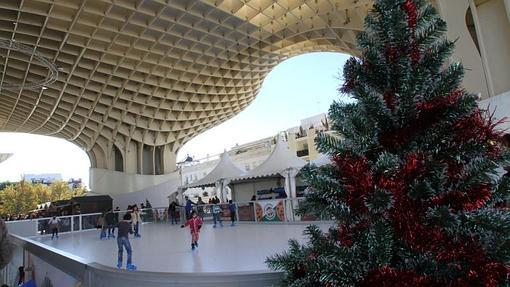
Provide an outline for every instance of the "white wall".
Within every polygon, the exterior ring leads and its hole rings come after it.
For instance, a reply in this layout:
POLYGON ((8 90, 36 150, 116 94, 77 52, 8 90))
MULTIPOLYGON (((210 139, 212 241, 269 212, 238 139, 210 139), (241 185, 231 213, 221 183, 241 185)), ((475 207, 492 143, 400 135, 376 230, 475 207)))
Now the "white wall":
POLYGON ((139 205, 147 200, 151 203, 152 207, 167 207, 169 203, 168 196, 176 192, 177 192, 177 187, 180 186, 180 182, 178 174, 174 173, 172 178, 170 178, 166 181, 157 185, 152 186, 139 191, 127 193, 117 194, 109 194, 113 199, 113 203, 114 207, 119 206, 121 210, 126 209, 128 205, 135 204, 135 203, 139 205))
POLYGON ((481 93, 483 98, 487 98, 489 94, 488 86, 485 74, 483 68, 482 59, 468 30, 466 23, 466 13, 469 7, 469 1, 465 0, 437 0, 439 11, 442 18, 447 22, 448 26, 447 37, 451 40, 457 40, 455 50, 451 60, 455 62, 461 61, 466 69, 466 73, 463 82, 463 86, 470 92, 475 93, 481 93))
POLYGON ((129 193, 146 189, 158 185, 167 181, 178 177, 178 172, 161 175, 149 175, 131 174, 103 169, 95 168, 90 168, 90 177, 89 184, 92 194, 106 194, 111 195, 129 193))
POLYGON ((505 7, 506 9, 507 17, 509 21, 510 24, 510 0, 504 0, 505 7))
POLYGON ((477 6, 479 29, 483 35, 485 50, 485 55, 488 65, 488 70, 495 96, 510 90, 510 24, 508 19, 504 2, 501 0, 489 0, 477 6))
MULTIPOLYGON (((479 102, 480 107, 485 108, 489 108, 490 112, 494 112, 494 117, 497 119, 501 119, 506 117, 510 120, 510 91, 506 91, 508 92, 502 94, 479 102)), ((498 129, 506 129, 510 130, 510 122, 507 120, 500 125, 498 129)))
POLYGON ((252 183, 237 183, 230 185, 234 187, 232 187, 233 193, 233 200, 237 202, 243 202, 250 201, 252 196, 256 193, 255 192, 254 187, 252 183))
POLYGON ((106 194, 112 196, 114 207, 118 205, 121 209, 125 209, 128 205, 136 203, 138 205, 148 199, 153 207, 159 207, 168 206, 168 195, 177 191, 177 187, 180 180, 178 172, 162 175, 149 175, 131 174, 103 169, 90 168, 90 186, 92 194, 106 194))

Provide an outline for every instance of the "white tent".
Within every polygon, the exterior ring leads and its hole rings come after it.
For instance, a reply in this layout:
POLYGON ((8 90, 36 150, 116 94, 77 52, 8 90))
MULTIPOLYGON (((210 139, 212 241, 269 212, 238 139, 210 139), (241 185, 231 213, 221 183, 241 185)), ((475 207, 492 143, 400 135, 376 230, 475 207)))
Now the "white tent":
POLYGON ((226 199, 225 192, 225 187, 230 183, 230 179, 236 177, 242 176, 245 172, 234 163, 232 161, 227 152, 225 151, 221 156, 219 162, 213 170, 203 178, 193 183, 187 185, 183 187, 183 189, 199 187, 211 186, 215 186, 220 193, 221 200, 223 201, 226 199))
POLYGON ((333 164, 332 163, 330 156, 326 154, 322 154, 322 152, 316 159, 311 161, 311 164, 315 164, 317 166, 321 166, 329 164, 333 164))
POLYGON ((296 156, 296 154, 290 150, 287 143, 282 140, 279 135, 275 147, 270 155, 263 163, 244 175, 233 179, 233 181, 240 181, 253 178, 266 177, 279 174, 285 178, 285 192, 293 198, 296 197, 296 185, 295 178, 299 171, 307 162, 296 156))

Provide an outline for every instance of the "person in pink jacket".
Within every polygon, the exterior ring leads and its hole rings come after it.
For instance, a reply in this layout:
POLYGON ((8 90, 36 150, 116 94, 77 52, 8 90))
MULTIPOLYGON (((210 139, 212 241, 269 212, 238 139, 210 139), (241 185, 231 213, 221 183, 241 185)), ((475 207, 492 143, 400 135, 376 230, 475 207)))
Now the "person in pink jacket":
POLYGON ((184 223, 186 224, 181 225, 181 228, 185 228, 183 227, 188 226, 190 227, 192 244, 191 242, 191 244, 192 250, 196 250, 194 249, 199 247, 198 246, 199 233, 202 226, 202 221, 200 217, 198 217, 196 211, 192 211, 191 214, 191 218, 184 223))

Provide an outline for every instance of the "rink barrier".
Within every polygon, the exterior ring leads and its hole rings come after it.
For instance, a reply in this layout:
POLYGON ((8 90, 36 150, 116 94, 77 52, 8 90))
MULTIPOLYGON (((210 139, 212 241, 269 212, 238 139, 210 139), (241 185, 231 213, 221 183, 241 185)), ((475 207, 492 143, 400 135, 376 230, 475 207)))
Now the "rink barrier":
MULTIPOLYGON (((253 287, 258 286, 271 286, 277 284, 283 277, 283 272, 263 271, 231 272, 185 272, 187 273, 169 272, 130 271, 121 270, 103 265, 96 262, 88 262, 82 258, 30 239, 15 235, 11 235, 11 239, 15 246, 22 249, 22 259, 19 258, 15 261, 20 261, 24 263, 26 258, 29 253, 39 258, 80 282, 82 287, 137 287, 141 286, 148 287, 167 287, 171 286, 180 287, 185 287, 194 286, 201 287, 224 286, 228 287, 233 286, 253 287)), ((10 283, 12 278, 7 275, 3 283, 10 283)), ((10 267, 14 270, 14 265, 10 267)))
MULTIPOLYGON (((94 262, 87 262, 85 259, 30 239, 30 237, 50 236, 47 223, 52 217, 28 220, 10 221, 7 225, 18 254, 9 266, 0 271, 0 282, 11 284, 16 275, 17 267, 22 265, 26 266, 27 255, 31 254, 81 283, 83 287, 125 287, 134 286, 160 287, 174 286, 178 287, 199 286, 241 286, 245 287, 258 286, 272 286, 278 284, 285 275, 281 272, 268 271, 228 272, 174 273, 120 270, 94 262)), ((273 199, 247 202, 236 202, 236 221, 240 223, 301 224, 330 220, 326 218, 318 218, 310 215, 298 216, 295 212, 303 199, 273 199)), ((80 232, 97 228, 97 219, 101 213, 60 216, 60 233, 80 232)), ((170 221, 167 207, 157 207, 141 210, 143 223, 164 223, 170 221)), ((206 221, 212 221, 212 204, 193 205, 193 210, 197 211, 206 221)), ((230 220, 230 210, 227 202, 220 204, 222 219, 226 221, 230 220)), ((179 222, 183 222, 185 215, 184 207, 180 206, 178 210, 179 222)), ((119 220, 128 210, 114 212, 119 214, 119 220)))

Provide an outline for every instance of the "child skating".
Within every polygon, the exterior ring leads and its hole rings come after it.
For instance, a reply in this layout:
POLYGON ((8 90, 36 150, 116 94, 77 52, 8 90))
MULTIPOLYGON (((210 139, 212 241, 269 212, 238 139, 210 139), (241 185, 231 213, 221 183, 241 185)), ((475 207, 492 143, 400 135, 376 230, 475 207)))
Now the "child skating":
POLYGON ((122 268, 123 254, 123 250, 125 247, 127 254, 127 261, 126 270, 136 270, 137 268, 132 262, 132 250, 129 239, 129 234, 133 234, 133 231, 131 221, 131 213, 126 213, 123 218, 123 220, 119 222, 118 227, 117 241, 118 249, 118 261, 117 268, 122 268))
POLYGON ((191 244, 192 250, 195 250, 195 248, 198 248, 198 244, 199 234, 202 224, 202 220, 197 215, 196 211, 192 211, 191 214, 191 218, 186 221, 185 224, 181 225, 181 228, 185 228, 183 227, 188 226, 190 227, 191 235, 191 240, 192 240, 191 244))

